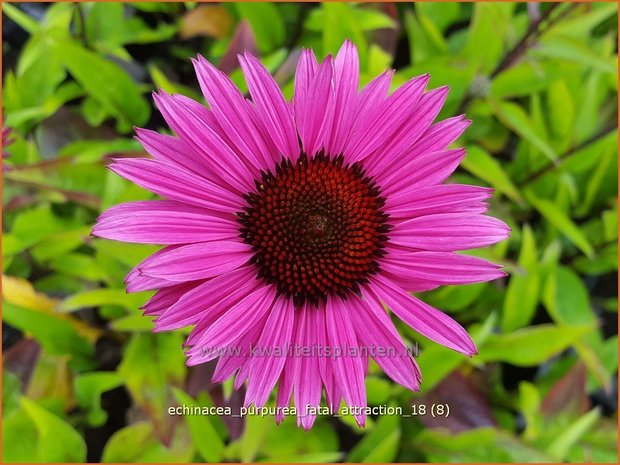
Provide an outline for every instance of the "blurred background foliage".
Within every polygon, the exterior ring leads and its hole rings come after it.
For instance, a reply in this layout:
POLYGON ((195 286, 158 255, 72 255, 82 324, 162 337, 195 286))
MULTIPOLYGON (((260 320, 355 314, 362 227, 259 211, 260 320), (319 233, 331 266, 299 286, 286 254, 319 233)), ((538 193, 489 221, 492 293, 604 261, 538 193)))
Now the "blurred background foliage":
POLYGON ((241 3, 205 4, 186 3, 3 4, 3 114, 16 135, 3 171, 3 444, 4 462, 47 462, 329 461, 520 461, 617 462, 617 4, 420 3, 350 4, 241 3), (152 322, 138 310, 150 294, 125 294, 122 277, 155 248, 96 239, 88 235, 96 215, 118 202, 152 198, 151 194, 106 170, 108 158, 146 155, 132 138, 134 125, 165 131, 165 124, 152 105, 149 93, 158 87, 202 100, 189 58, 201 53, 247 90, 235 56, 244 49, 258 54, 290 97, 294 70, 301 47, 312 47, 320 57, 335 52, 347 37, 359 48, 363 84, 388 67, 395 67, 394 87, 419 74, 431 73, 431 87, 449 84, 451 91, 441 118, 465 112, 473 123, 460 142, 469 154, 451 181, 493 186, 497 191, 490 210, 513 228, 512 239, 476 254, 505 264, 510 277, 496 282, 445 288, 424 294, 423 299, 446 311, 466 326, 476 341, 481 355, 468 359, 421 338, 403 325, 399 328, 409 341, 420 343, 423 391, 415 395, 392 383, 371 363, 367 384, 370 405, 450 404, 451 416, 377 417, 361 430, 348 418, 320 417, 310 433, 298 430, 292 417, 276 428, 272 417, 168 416, 167 407, 179 404, 240 406, 242 397, 229 383, 219 387, 209 382, 213 364, 185 368, 181 333, 151 334, 152 322))

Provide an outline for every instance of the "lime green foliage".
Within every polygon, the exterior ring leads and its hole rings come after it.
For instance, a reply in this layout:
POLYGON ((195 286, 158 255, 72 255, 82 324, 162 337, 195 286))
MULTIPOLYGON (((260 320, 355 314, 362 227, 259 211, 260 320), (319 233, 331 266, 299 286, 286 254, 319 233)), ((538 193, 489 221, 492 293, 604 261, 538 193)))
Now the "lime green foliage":
POLYGON ((568 4, 469 3, 359 4, 234 3, 205 5, 194 3, 59 3, 29 8, 4 2, 1 9, 9 40, 4 44, 3 115, 16 136, 3 175, 3 321, 4 325, 2 457, 7 462, 193 462, 200 461, 337 462, 434 462, 517 461, 617 462, 616 410, 613 379, 617 376, 617 187, 617 7, 614 3, 568 4), (509 223, 513 237, 495 247, 469 252, 503 264, 510 277, 495 282, 437 289, 420 297, 452 315, 470 331, 480 354, 469 359, 425 339, 398 322, 407 343, 418 344, 423 392, 414 394, 388 380, 375 363, 370 364, 367 383, 369 404, 402 407, 406 416, 370 417, 366 429, 357 429, 351 416, 320 416, 310 433, 297 428, 294 417, 277 426, 272 417, 173 416, 168 408, 184 405, 207 409, 230 405, 236 414, 243 400, 228 381, 221 387, 210 383, 212 366, 186 367, 182 344, 187 333, 151 334, 152 318, 142 316, 139 308, 152 293, 126 294, 122 281, 129 270, 158 247, 111 242, 89 236, 96 218, 105 208, 126 201, 155 197, 104 168, 111 157, 144 156, 143 148, 133 139, 133 125, 168 132, 149 97, 156 88, 202 100, 189 59, 199 53, 221 67, 245 93, 248 88, 234 58, 247 48, 257 53, 290 98, 299 49, 311 46, 320 58, 336 51, 347 37, 359 47, 362 83, 395 66, 394 88, 417 74, 430 73, 430 88, 448 84, 451 90, 440 118, 465 113, 473 122, 459 142, 469 153, 451 181, 495 187, 489 213, 509 223), (448 404, 450 415, 432 415, 433 406, 448 404))

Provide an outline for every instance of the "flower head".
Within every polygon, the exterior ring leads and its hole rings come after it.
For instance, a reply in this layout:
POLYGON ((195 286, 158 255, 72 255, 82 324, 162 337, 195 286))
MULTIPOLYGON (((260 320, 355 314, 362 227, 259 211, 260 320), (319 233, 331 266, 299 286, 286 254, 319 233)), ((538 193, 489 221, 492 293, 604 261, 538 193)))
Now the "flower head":
POLYGON ((309 429, 316 418, 306 408, 319 406, 324 388, 328 405, 337 408, 342 400, 359 410, 356 419, 361 426, 365 420, 365 378, 369 356, 373 358, 389 377, 411 390, 420 390, 421 373, 383 305, 420 334, 468 356, 477 351, 465 329, 450 317, 410 294, 440 286, 488 281, 504 275, 499 266, 455 251, 490 245, 507 237, 510 229, 501 221, 484 215, 492 190, 468 185, 442 184, 466 154, 463 149, 448 148, 470 123, 461 116, 433 123, 447 95, 447 87, 425 91, 429 76, 415 77, 388 95, 392 72, 381 74, 359 91, 359 66, 356 48, 347 40, 335 58, 329 56, 320 64, 311 50, 304 50, 297 66, 292 102, 287 102, 272 77, 256 58, 248 54, 239 57, 252 99, 246 99, 229 78, 200 56, 193 64, 210 109, 181 95, 155 94, 156 103, 177 137, 139 129, 137 137, 154 159, 116 159, 110 169, 165 199, 120 204, 102 214, 92 234, 114 240, 167 245, 141 263, 126 277, 127 291, 158 290, 144 306, 145 314, 155 316, 155 332, 193 326, 187 345, 188 364, 193 365, 219 358, 213 379, 219 383, 234 375, 236 388, 247 382, 245 405, 263 406, 277 383, 277 407, 285 407, 293 396, 300 424, 309 429))

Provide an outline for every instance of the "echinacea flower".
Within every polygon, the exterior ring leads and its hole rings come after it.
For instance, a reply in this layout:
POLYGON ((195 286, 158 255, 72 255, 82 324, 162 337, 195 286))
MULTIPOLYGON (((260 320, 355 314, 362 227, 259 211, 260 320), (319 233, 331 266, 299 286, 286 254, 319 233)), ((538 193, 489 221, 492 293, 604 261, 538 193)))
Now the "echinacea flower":
MULTIPOLYGON (((145 314, 156 316, 155 332, 194 326, 186 342, 189 366, 219 358, 212 380, 220 383, 236 374, 235 388, 247 383, 245 405, 264 406, 277 382, 276 407, 288 406, 293 396, 300 425, 310 429, 316 417, 306 406, 319 407, 324 387, 327 404, 337 410, 342 401, 356 409, 355 419, 363 426, 366 406, 365 379, 369 355, 396 382, 414 391, 420 389, 421 373, 384 306, 420 334, 470 357, 477 349, 464 328, 450 317, 410 294, 442 286, 490 281, 504 275, 499 266, 455 251, 491 245, 507 237, 510 229, 501 221, 484 215, 490 188, 442 183, 455 170, 466 151, 449 147, 470 123, 461 116, 434 123, 448 92, 447 86, 426 92, 429 75, 415 77, 388 95, 392 72, 381 74, 360 91, 357 49, 347 40, 335 58, 329 56, 320 64, 311 50, 304 50, 297 65, 292 102, 287 102, 273 78, 255 57, 247 53, 239 58, 252 100, 246 99, 229 78, 200 56, 193 63, 209 109, 186 97, 161 92, 153 97, 176 137, 138 128, 138 138, 154 159, 116 159, 111 170, 165 199, 120 204, 103 213, 92 234, 113 240, 167 245, 135 267, 126 280, 128 292, 159 289, 144 307, 145 314), (299 350, 274 350, 295 345, 299 350)), ((284 417, 278 409, 277 422, 284 417)))

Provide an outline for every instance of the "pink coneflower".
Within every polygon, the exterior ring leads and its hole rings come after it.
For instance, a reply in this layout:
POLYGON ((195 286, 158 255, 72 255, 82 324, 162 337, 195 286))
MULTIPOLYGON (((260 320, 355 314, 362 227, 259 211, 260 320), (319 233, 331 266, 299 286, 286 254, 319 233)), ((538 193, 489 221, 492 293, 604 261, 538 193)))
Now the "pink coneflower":
POLYGON ((393 380, 414 391, 419 390, 421 374, 383 305, 422 335, 468 356, 477 353, 473 342, 461 324, 410 294, 439 286, 489 281, 504 275, 499 266, 455 251, 490 245, 506 238, 510 229, 501 221, 484 215, 491 189, 473 186, 440 184, 455 170, 466 151, 447 148, 470 123, 461 116, 433 124, 449 89, 445 87, 425 92, 428 75, 413 78, 388 96, 392 72, 381 74, 358 93, 359 69, 357 49, 347 40, 335 58, 328 56, 320 65, 311 50, 304 50, 298 63, 292 102, 287 102, 272 77, 256 58, 247 53, 239 58, 252 99, 247 101, 229 78, 200 56, 193 63, 210 110, 182 95, 155 94, 155 101, 177 138, 139 128, 137 137, 154 159, 116 159, 111 170, 166 199, 120 204, 101 215, 92 234, 114 240, 167 245, 137 266, 126 278, 128 292, 159 289, 144 307, 145 314, 157 316, 155 332, 194 326, 187 341, 189 366, 219 358, 213 380, 219 383, 236 374, 235 387, 247 382, 245 405, 263 406, 278 382, 277 407, 288 406, 293 396, 300 425, 310 429, 316 417, 305 406, 319 406, 324 387, 328 405, 337 409, 343 399, 349 407, 358 407, 357 423, 365 424, 365 379, 369 353, 393 380), (305 350, 274 350, 291 345, 305 350), (213 348, 234 348, 228 353, 213 348))

